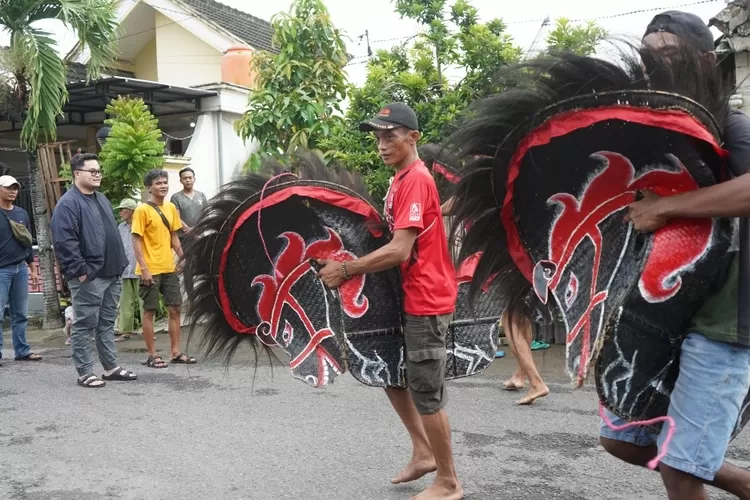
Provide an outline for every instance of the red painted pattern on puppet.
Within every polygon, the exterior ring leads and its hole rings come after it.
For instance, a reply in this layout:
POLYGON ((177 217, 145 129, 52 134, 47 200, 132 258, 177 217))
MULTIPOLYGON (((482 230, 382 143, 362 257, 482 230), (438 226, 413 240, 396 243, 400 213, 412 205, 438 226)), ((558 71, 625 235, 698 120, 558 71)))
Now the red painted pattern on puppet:
MULTIPOLYGON (((544 302, 547 298, 547 291, 555 290, 577 247, 587 238, 593 243, 595 252, 590 287, 591 302, 584 314, 568 334, 568 344, 583 332, 581 359, 579 366, 579 379, 584 376, 588 362, 591 331, 591 314, 597 304, 606 300, 606 290, 599 290, 598 279, 601 254, 601 235, 598 225, 611 215, 625 208, 634 201, 637 190, 650 190, 663 197, 697 189, 697 185, 680 161, 670 154, 667 159, 679 170, 673 171, 654 169, 634 179, 635 169, 629 160, 618 153, 601 152, 593 156, 602 158, 605 166, 584 188, 579 200, 569 193, 555 194, 547 202, 560 205, 561 209, 552 225, 549 241, 549 259, 536 264, 534 275, 543 276, 543 280, 535 279, 535 291, 544 302), (546 290, 540 289, 541 282, 546 280, 546 290)), ((679 274, 688 269, 703 256, 710 244, 712 223, 709 219, 697 220, 676 219, 654 234, 654 242, 638 285, 645 299, 654 302, 666 301, 678 292, 681 284, 679 274)), ((572 277, 577 281, 566 290, 565 304, 569 307, 578 293, 577 277, 572 277)))
MULTIPOLYGON (((278 256, 274 267, 275 277, 268 275, 259 275, 253 281, 253 285, 260 284, 263 288, 257 308, 258 315, 263 322, 268 322, 271 326, 271 337, 276 341, 277 329, 275 311, 279 314, 284 302, 288 299, 288 294, 295 281, 290 283, 287 278, 291 275, 299 274, 298 278, 310 269, 309 259, 328 259, 341 261, 356 259, 355 255, 345 249, 339 235, 330 228, 327 228, 328 238, 316 241, 309 245, 305 244, 304 240, 299 234, 292 232, 281 233, 280 237, 286 240, 287 244, 278 256)), ((365 283, 365 275, 356 276, 343 283, 339 290, 342 308, 347 315, 353 318, 358 318, 364 315, 369 307, 369 301, 362 293, 365 283)))
MULTIPOLYGON (((278 345, 284 348, 289 347, 294 337, 293 328, 286 321, 282 328, 282 314, 285 306, 290 307, 299 318, 309 336, 309 340, 302 350, 291 354, 290 369, 298 368, 309 356, 315 354, 318 364, 318 384, 325 380, 324 372, 326 363, 340 372, 341 368, 334 357, 321 344, 325 339, 334 337, 334 332, 328 327, 317 330, 302 306, 292 294, 291 289, 306 274, 314 271, 310 263, 311 259, 351 260, 357 257, 345 249, 339 235, 331 229, 327 228, 328 237, 307 245, 300 234, 292 232, 281 233, 280 237, 286 240, 286 245, 276 259, 274 266, 274 275, 261 275, 256 277, 251 284, 262 286, 261 296, 258 302, 257 313, 261 321, 256 333, 261 341, 269 345, 278 345)), ((351 317, 356 318, 365 314, 369 307, 369 301, 362 293, 365 282, 365 276, 355 276, 340 287, 339 294, 343 311, 351 317)))

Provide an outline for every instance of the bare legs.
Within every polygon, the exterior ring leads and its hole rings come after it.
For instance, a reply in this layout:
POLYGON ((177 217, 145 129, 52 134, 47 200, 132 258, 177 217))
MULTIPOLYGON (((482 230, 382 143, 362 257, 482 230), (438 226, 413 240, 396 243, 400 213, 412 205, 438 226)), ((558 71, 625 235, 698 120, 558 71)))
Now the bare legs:
POLYGON ((408 390, 386 388, 385 392, 404 425, 412 442, 412 459, 403 470, 390 481, 395 484, 416 480, 428 473, 433 472, 437 469, 436 464, 427 434, 423 425, 422 418, 418 413, 408 390))
MULTIPOLYGON (((664 465, 660 464, 659 469, 670 500, 701 500, 708 499, 704 486, 704 482, 693 476, 664 465)), ((741 500, 750 500, 750 472, 725 461, 715 476, 714 481, 705 483, 737 496, 741 500)), ((658 453, 656 445, 642 447, 629 443, 601 437, 600 441, 605 450, 612 455, 628 463, 643 467, 658 453)))
POLYGON ((181 310, 180 306, 168 306, 168 332, 170 337, 171 351, 171 357, 175 358, 181 353, 180 342, 181 327, 180 322, 181 310))
POLYGON ((408 391, 399 389, 387 388, 385 391, 394 408, 404 424, 411 439, 413 448, 411 460, 403 470, 391 480, 395 484, 416 480, 428 473, 438 470, 433 485, 412 499, 414 500, 462 500, 463 490, 458 480, 453 461, 450 426, 447 415, 443 409, 434 414, 420 416, 408 391))
POLYGON ((422 421, 436 460, 437 474, 433 483, 430 487, 410 500, 463 500, 463 489, 458 480, 453 460, 451 441, 451 430, 447 415, 443 409, 433 414, 422 416, 422 421))
POLYGON ((511 390, 519 390, 524 389, 526 377, 529 381, 530 387, 526 394, 515 403, 519 405, 531 405, 537 399, 549 395, 549 390, 540 375, 533 360, 531 349, 532 333, 531 322, 525 317, 515 313, 511 321, 507 313, 503 313, 502 323, 511 350, 519 365, 514 375, 508 380, 503 383, 504 388, 511 390))
POLYGON ((155 311, 144 311, 144 315, 142 323, 143 335, 146 346, 150 357, 158 357, 155 347, 154 326, 154 321, 155 311))

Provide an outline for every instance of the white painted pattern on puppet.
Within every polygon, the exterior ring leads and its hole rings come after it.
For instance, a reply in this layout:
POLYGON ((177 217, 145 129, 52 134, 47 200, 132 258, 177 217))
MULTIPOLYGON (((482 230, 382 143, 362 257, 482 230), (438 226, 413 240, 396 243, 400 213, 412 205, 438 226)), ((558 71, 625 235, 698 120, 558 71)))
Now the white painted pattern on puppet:
POLYGON ((456 342, 454 342, 454 349, 447 350, 448 354, 460 359, 464 360, 468 363, 465 375, 469 376, 474 374, 483 361, 491 362, 494 358, 487 356, 487 354, 475 344, 473 348, 463 346, 456 342))
POLYGON ((371 359, 363 355, 355 348, 348 338, 346 342, 350 351, 362 361, 362 366, 360 370, 360 374, 361 378, 371 385, 375 383, 391 386, 391 378, 387 363, 374 350, 375 359, 371 359), (385 380, 380 376, 384 371, 386 376, 385 380))

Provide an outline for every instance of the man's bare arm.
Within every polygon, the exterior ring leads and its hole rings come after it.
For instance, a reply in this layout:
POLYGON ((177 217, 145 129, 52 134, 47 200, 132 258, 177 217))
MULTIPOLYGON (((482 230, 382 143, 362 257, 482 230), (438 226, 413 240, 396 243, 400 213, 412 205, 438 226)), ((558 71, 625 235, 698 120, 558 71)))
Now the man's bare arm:
POLYGON ((185 231, 189 231, 191 229, 190 226, 187 225, 181 217, 181 214, 179 208, 176 208, 175 206, 177 214, 180 220, 182 227, 185 231))
POLYGON ((411 254, 414 243, 418 235, 418 229, 402 229, 395 231, 393 239, 386 245, 360 258, 346 263, 347 274, 351 276, 373 273, 383 271, 395 267, 408 260, 411 254))
POLYGON ((676 218, 680 217, 691 218, 726 217, 750 217, 750 172, 729 181, 712 186, 673 196, 664 197, 660 199, 657 205, 658 216, 669 218, 676 218))
POLYGON ((449 216, 451 211, 452 211, 454 203, 454 199, 455 198, 451 197, 441 206, 441 212, 443 216, 449 216))
POLYGON ((180 259, 184 258, 183 257, 183 251, 181 246, 181 242, 180 242, 176 232, 171 232, 171 247, 175 252, 180 259))
POLYGON ((136 260, 140 267, 142 271, 149 271, 146 263, 145 258, 143 251, 143 240, 142 236, 134 233, 132 233, 133 248, 136 260))

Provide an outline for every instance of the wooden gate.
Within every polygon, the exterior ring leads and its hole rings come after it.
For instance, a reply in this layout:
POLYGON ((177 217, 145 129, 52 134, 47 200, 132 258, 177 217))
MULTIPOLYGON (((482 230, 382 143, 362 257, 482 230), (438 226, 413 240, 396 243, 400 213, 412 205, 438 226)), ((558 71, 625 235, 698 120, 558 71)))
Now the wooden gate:
POLYGON ((45 191, 47 203, 47 210, 48 218, 51 218, 53 210, 63 193, 63 185, 70 181, 59 176, 59 170, 62 165, 71 161, 72 156, 70 144, 75 141, 65 141, 45 144, 38 149, 39 167, 42 179, 42 186, 45 191))

